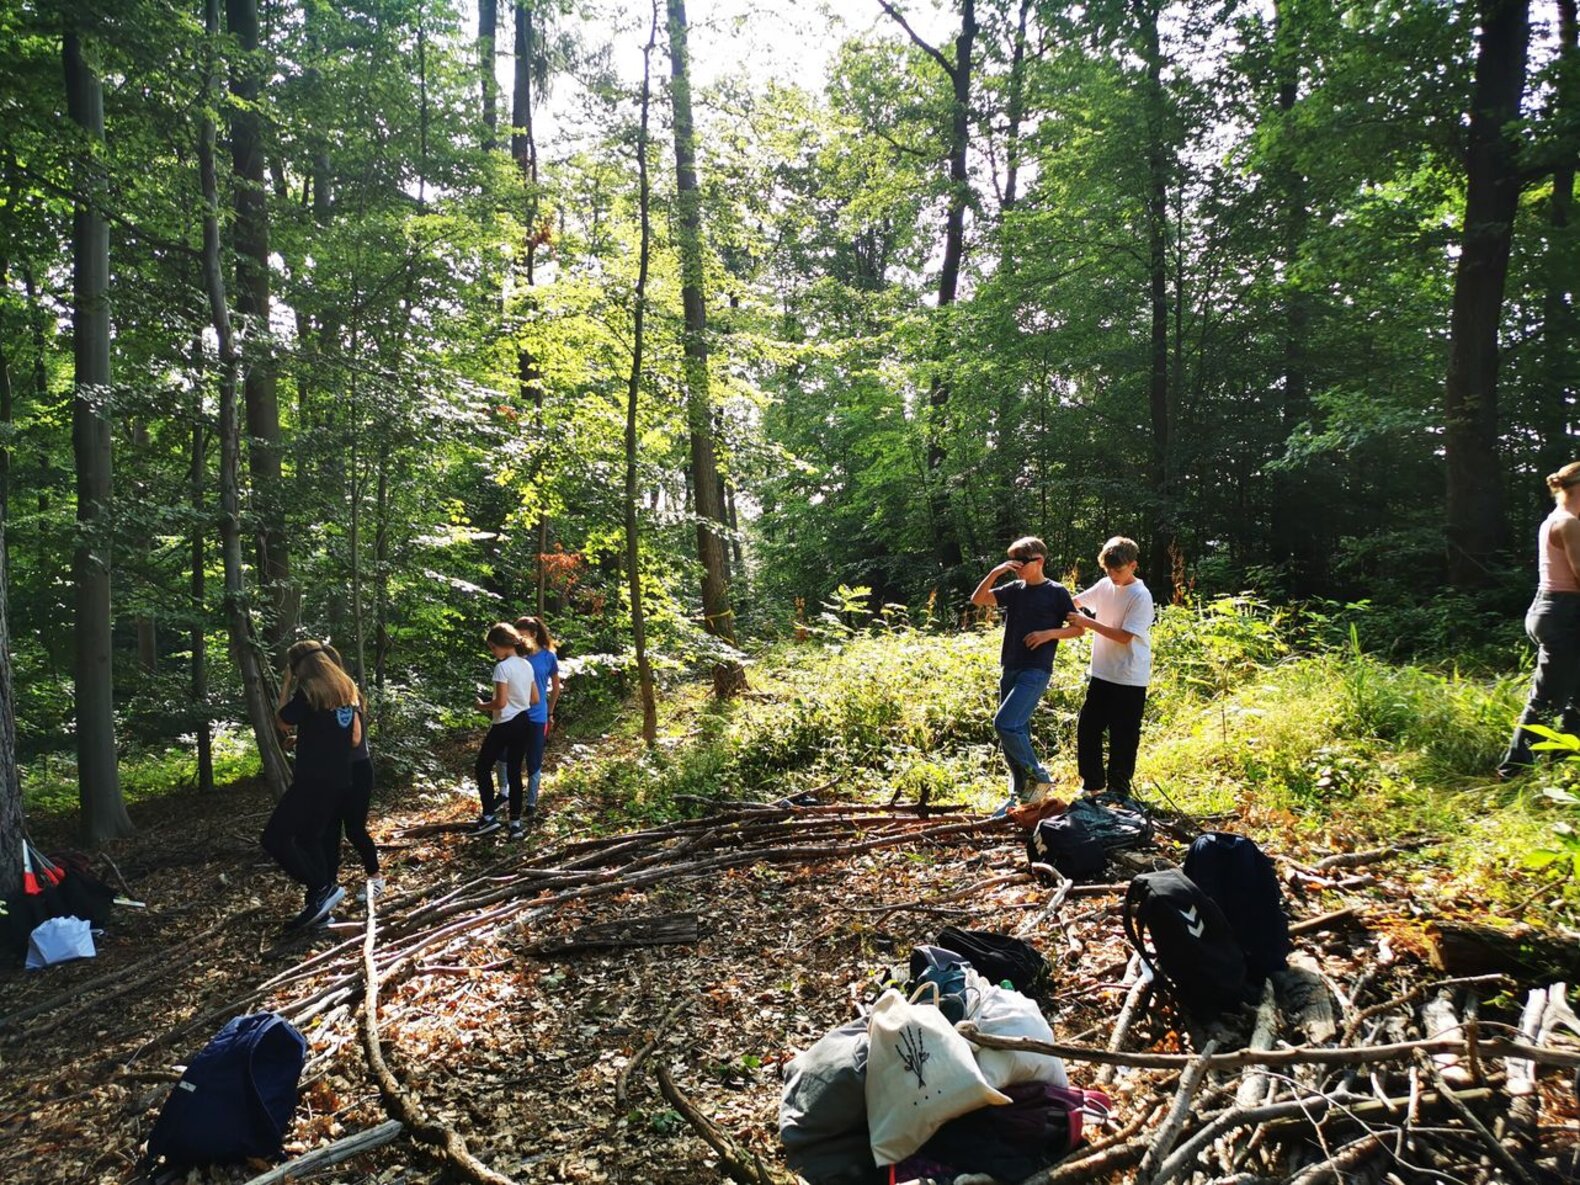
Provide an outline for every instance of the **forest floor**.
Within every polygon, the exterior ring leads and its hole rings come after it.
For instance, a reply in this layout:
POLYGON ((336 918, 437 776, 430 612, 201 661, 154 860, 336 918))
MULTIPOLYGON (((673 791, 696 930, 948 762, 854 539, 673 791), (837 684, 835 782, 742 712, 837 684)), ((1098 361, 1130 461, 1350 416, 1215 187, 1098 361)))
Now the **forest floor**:
MULTIPOLYGON (((662 1065, 692 1104, 765 1165, 783 1165, 776 1131, 780 1064, 875 997, 914 944, 930 941, 946 923, 1024 933, 1054 965, 1044 1006, 1059 1040, 1105 1045, 1128 991, 1129 952, 1117 918, 1122 886, 1081 895, 1050 915, 1049 889, 1027 876, 1023 834, 1011 824, 954 806, 935 814, 866 804, 779 813, 761 827, 728 802, 711 806, 713 821, 611 831, 604 804, 553 775, 567 749, 551 742, 544 821, 522 842, 460 834, 477 809, 464 780, 425 789, 380 787, 373 829, 383 851, 391 891, 378 907, 381 951, 393 949, 378 1010, 385 1058, 434 1119, 456 1129, 482 1163, 519 1182, 697 1182, 721 1179, 720 1159, 660 1092, 655 1073, 662 1065), (696 914, 697 939, 679 944, 552 953, 543 947, 601 922, 628 933, 635 918, 696 914)), ((295 1020, 312 1050, 286 1152, 293 1157, 388 1119, 358 1035, 364 909, 347 901, 334 928, 287 940, 278 931, 300 899, 256 844, 271 805, 262 787, 245 783, 205 797, 181 792, 135 807, 136 837, 109 846, 115 884, 147 908, 118 908, 94 960, 0 978, 0 1181, 24 1183, 128 1182, 152 1123, 182 1065, 228 1017, 268 1007, 295 1020)), ((1294 921, 1351 911, 1297 939, 1338 991, 1346 1014, 1464 969, 1428 966, 1430 923, 1485 922, 1477 903, 1427 917, 1411 887, 1424 873, 1416 853, 1405 881, 1392 853, 1374 854, 1339 872, 1317 869, 1322 858, 1375 844, 1374 833, 1306 829, 1247 807, 1215 822, 1274 837, 1294 921)), ((456 1179, 405 1138, 303 1179, 388 1185, 456 1179)), ((1540 1133, 1555 1172, 1575 1168, 1577 1105, 1548 1075, 1540 1133)), ((1119 1123, 1148 1114, 1171 1095, 1177 1073, 1121 1069, 1111 1085, 1119 1123)), ((1170 1051, 1189 1045, 1169 1010, 1154 1004, 1134 1026, 1127 1048, 1170 1051)), ((1480 1000, 1482 1024, 1517 1020, 1525 982, 1517 973, 1480 1000)), ((244 1182, 268 1165, 192 1172, 189 1182, 244 1182)), ((1184 833, 1162 836, 1147 860, 1179 860, 1184 833)), ((70 845, 46 818, 35 836, 47 851, 70 845)), ((1097 1067, 1070 1065, 1072 1083, 1085 1084, 1097 1067)), ((597 742, 610 754, 634 742, 616 735, 597 742)), ((468 765, 471 751, 456 744, 451 768, 468 765)))

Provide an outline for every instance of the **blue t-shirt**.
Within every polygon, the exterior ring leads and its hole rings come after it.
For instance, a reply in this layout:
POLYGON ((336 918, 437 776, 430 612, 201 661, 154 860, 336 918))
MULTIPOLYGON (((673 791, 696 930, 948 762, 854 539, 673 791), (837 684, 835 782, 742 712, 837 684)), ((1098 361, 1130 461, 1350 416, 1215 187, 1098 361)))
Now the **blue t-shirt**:
POLYGON ((1068 626, 1068 614, 1077 611, 1071 595, 1061 584, 1048 579, 1032 586, 1019 580, 992 589, 993 596, 1005 613, 1004 635, 1001 650, 1001 665, 1007 670, 1032 668, 1051 671, 1058 641, 1049 641, 1034 649, 1027 647, 1023 638, 1031 632, 1068 626))
POLYGON ((555 654, 551 651, 539 649, 526 656, 533 669, 539 693, 539 702, 528 709, 527 720, 546 724, 549 714, 550 689, 553 677, 557 674, 559 665, 555 654))

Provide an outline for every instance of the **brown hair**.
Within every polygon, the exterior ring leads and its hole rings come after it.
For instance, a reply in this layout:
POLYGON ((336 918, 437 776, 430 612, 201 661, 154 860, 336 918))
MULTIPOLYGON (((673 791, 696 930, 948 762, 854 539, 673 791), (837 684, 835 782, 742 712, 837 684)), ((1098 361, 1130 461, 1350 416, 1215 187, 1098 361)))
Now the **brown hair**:
POLYGON ((485 641, 488 646, 501 648, 512 647, 519 656, 525 657, 530 653, 527 644, 515 627, 506 622, 497 622, 490 627, 485 636, 485 641))
POLYGON ((515 626, 522 634, 535 644, 536 649, 542 651, 555 651, 556 643, 545 624, 539 617, 525 615, 516 619, 515 626))
POLYGON ((1111 538, 1103 545, 1098 557, 1099 565, 1105 569, 1139 562, 1139 547, 1135 541, 1127 537, 1116 536, 1111 538))
POLYGON ((1548 489, 1555 495, 1559 495, 1566 489, 1580 483, 1580 461, 1576 461, 1562 467, 1554 473, 1548 475, 1545 480, 1548 489))
POLYGON ((297 682, 297 686, 312 707, 319 710, 358 705, 361 701, 356 685, 334 660, 329 649, 320 643, 296 643, 287 653, 291 671, 297 682))
POLYGON ((1015 540, 1007 549, 1007 554, 1010 558, 1019 562, 1027 562, 1039 557, 1046 560, 1048 553, 1047 545, 1039 538, 1028 536, 1015 540))

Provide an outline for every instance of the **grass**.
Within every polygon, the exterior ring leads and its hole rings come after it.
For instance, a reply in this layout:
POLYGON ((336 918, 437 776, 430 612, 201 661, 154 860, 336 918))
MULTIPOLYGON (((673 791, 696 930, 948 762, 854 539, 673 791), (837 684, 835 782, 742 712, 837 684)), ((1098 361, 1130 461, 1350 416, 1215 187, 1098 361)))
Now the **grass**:
MULTIPOLYGON (((118 766, 122 793, 128 805, 163 796, 175 789, 196 787, 197 779, 195 739, 179 747, 132 748, 122 753, 118 766)), ((49 753, 26 765, 22 772, 22 789, 25 808, 32 815, 60 815, 76 811, 79 801, 76 760, 73 754, 49 753)), ((261 766, 250 735, 239 728, 217 725, 212 745, 215 785, 220 786, 258 776, 261 766)))

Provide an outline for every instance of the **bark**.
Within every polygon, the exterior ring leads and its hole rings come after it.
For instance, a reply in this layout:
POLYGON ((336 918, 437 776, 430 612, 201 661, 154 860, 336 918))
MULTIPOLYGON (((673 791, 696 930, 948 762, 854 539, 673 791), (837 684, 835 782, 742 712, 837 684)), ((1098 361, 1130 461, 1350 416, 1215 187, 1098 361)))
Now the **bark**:
MULTIPOLYGON (((193 522, 190 544, 191 565, 189 590, 192 618, 189 636, 190 660, 190 688, 193 702, 199 713, 196 725, 197 787, 200 792, 208 792, 214 789, 212 722, 208 708, 206 577, 206 540, 210 524, 206 511, 207 434, 203 421, 201 388, 194 396, 189 488, 193 522)), ((198 356, 201 361, 201 343, 198 356)))
MULTIPOLYGON (((1543 315, 1543 346, 1545 354, 1545 371, 1550 389, 1543 418, 1540 474, 1551 473, 1574 458, 1574 435, 1571 427, 1580 393, 1580 357, 1575 346, 1580 335, 1572 295, 1572 281, 1566 265, 1574 249, 1567 243, 1574 204, 1576 169, 1573 153, 1554 166, 1548 215, 1551 260, 1548 266, 1543 315)), ((1575 125, 1580 118, 1580 35, 1577 31, 1577 0, 1557 0, 1558 13, 1559 59, 1553 118, 1575 125)))
MULTIPOLYGON (((536 60, 541 52, 532 4, 518 2, 515 6, 515 85, 512 118, 512 154, 525 186, 527 239, 523 255, 525 287, 524 314, 529 317, 535 308, 535 261, 539 232, 538 175, 537 151, 533 129, 533 103, 532 82, 536 60)), ((518 392, 522 403, 535 408, 535 430, 538 440, 543 440, 544 389, 536 356, 526 344, 518 346, 517 369, 518 392)), ((537 552, 535 591, 535 613, 544 614, 548 520, 541 513, 534 530, 537 552)), ((541 479, 541 464, 535 460, 533 478, 535 486, 541 479)))
POLYGON ((21 880, 21 850, 24 822, 16 749, 13 681, 8 621, 8 578, 6 562, 6 521, 4 511, 0 507, 0 899, 20 889, 21 880))
POLYGON ((495 73, 495 59, 498 17, 498 0, 479 0, 478 55, 484 127, 482 146, 486 151, 497 147, 497 102, 498 88, 495 73))
POLYGON ((1463 233, 1452 304, 1450 354, 1444 401, 1444 448, 1446 464, 1446 527, 1449 579, 1457 588, 1486 585, 1498 573, 1507 542, 1498 422, 1499 331, 1520 182, 1516 159, 1517 145, 1504 128, 1517 117, 1524 88, 1530 30, 1527 0, 1479 0, 1480 28, 1466 161, 1467 190, 1463 233))
POLYGON ((240 51, 231 74, 231 91, 239 102, 231 106, 230 129, 235 188, 234 246, 236 257, 235 310, 249 339, 243 388, 249 444, 248 460, 260 522, 257 544, 258 566, 270 608, 268 635, 272 649, 280 656, 294 633, 297 602, 290 584, 290 565, 283 518, 282 489, 282 445, 277 393, 277 375, 268 340, 271 302, 269 262, 270 232, 266 199, 262 117, 257 109, 263 97, 257 0, 226 0, 226 21, 240 51))
MULTIPOLYGON (((687 20, 684 0, 666 0, 672 80, 671 94, 673 113, 685 330, 684 349, 692 483, 699 559, 703 570, 702 595, 705 630, 733 647, 735 640, 734 619, 725 572, 723 527, 725 516, 720 495, 709 387, 700 190, 697 173, 687 45, 687 20)), ((730 659, 714 667, 715 692, 722 697, 745 689, 744 667, 730 659)))
POLYGON ((1018 183, 1021 158, 1021 129, 1024 118, 1024 82, 1027 29, 1031 0, 1021 0, 1011 59, 1007 111, 1008 129, 1006 145, 1006 174, 1002 205, 1003 211, 1007 213, 1015 207, 1018 200, 1018 183))
POLYGON ((388 554, 389 532, 389 448, 387 442, 381 440, 377 464, 374 555, 375 609, 374 638, 374 685, 379 692, 383 692, 386 676, 386 665, 390 647, 390 636, 388 630, 388 554))
POLYGON ((1160 602, 1172 600, 1176 551, 1173 460, 1173 410, 1170 387, 1169 346, 1169 304, 1167 290, 1168 188, 1172 162, 1166 134, 1158 12, 1150 0, 1132 0, 1132 8, 1140 23, 1141 52, 1146 68, 1145 102, 1147 109, 1147 192, 1145 210, 1148 238, 1148 295, 1151 318, 1149 357, 1148 402, 1152 434, 1150 465, 1155 506, 1145 580, 1160 602))
MULTIPOLYGON (((240 480, 241 438, 236 377, 240 366, 225 289, 220 247, 218 192, 213 118, 205 114, 200 125, 199 162, 204 207, 202 264, 206 292, 219 349, 220 530, 225 578, 225 607, 234 659, 242 680, 244 701, 267 783, 276 798, 282 797, 290 781, 290 770, 278 740, 270 683, 260 647, 255 636, 246 593, 241 536, 240 480)), ((210 52, 218 32, 218 0, 204 0, 210 52)), ((217 106, 216 86, 211 65, 208 86, 212 106, 217 106)))
POLYGON ((631 607, 633 644, 637 666, 639 696, 642 709, 642 737, 649 747, 656 745, 656 705, 652 672, 646 652, 645 623, 640 566, 638 505, 637 416, 641 377, 647 281, 650 258, 650 181, 647 161, 650 102, 650 58, 656 43, 657 9, 655 0, 649 41, 644 50, 644 70, 637 154, 639 190, 640 245, 633 322, 632 364, 628 384, 624 443, 625 455, 624 507, 628 590, 631 607))
MULTIPOLYGON (((119 788, 114 729, 111 594, 112 550, 112 467, 110 417, 109 226, 92 193, 92 166, 81 169, 73 223, 74 347, 73 453, 75 458, 78 532, 73 565, 75 595, 74 666, 79 789, 83 835, 90 844, 127 835, 134 831, 119 788)), ((83 55, 79 35, 72 29, 62 39, 69 117, 87 137, 89 155, 105 141, 101 82, 83 55)))

